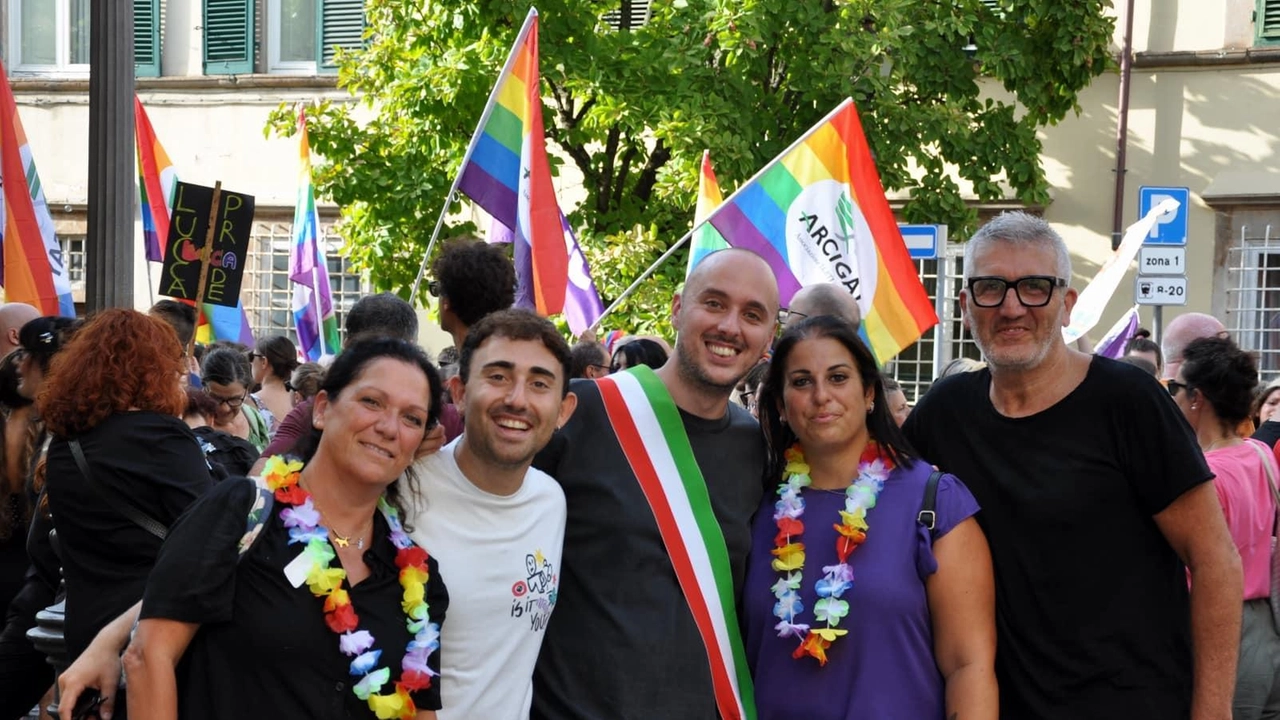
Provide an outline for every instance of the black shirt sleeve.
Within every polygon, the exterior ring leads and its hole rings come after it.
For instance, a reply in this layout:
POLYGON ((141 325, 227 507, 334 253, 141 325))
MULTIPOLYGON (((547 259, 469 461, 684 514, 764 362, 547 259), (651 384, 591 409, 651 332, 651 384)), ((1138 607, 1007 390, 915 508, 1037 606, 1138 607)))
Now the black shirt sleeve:
POLYGON ((220 484, 193 504, 174 524, 160 552, 144 593, 140 618, 163 618, 197 625, 231 620, 235 593, 236 570, 239 557, 238 542, 245 532, 250 501, 257 494, 251 481, 234 479, 220 484))
POLYGON ((1124 383, 1132 389, 1123 403, 1129 413, 1125 423, 1131 429, 1123 435, 1127 446, 1119 448, 1126 464, 1126 471, 1143 510, 1154 517, 1188 490, 1214 477, 1205 460, 1191 427, 1166 390, 1155 380, 1141 371, 1127 372, 1132 368, 1119 368, 1131 381, 1124 383))

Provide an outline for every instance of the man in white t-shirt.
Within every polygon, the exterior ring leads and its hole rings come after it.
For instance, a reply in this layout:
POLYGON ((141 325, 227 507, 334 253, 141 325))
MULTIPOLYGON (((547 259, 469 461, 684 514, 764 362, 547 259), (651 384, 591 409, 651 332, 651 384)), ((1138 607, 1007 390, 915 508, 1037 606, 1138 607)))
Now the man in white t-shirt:
POLYGON ((452 601, 441 633, 441 720, 528 718, 532 697, 532 673, 558 592, 566 513, 564 493, 551 477, 530 467, 532 459, 576 408, 576 397, 568 392, 570 349, 552 323, 526 310, 505 310, 489 315, 471 327, 459 355, 459 375, 449 380, 449 389, 465 420, 464 435, 414 465, 418 480, 410 521, 413 538, 435 557, 452 601))

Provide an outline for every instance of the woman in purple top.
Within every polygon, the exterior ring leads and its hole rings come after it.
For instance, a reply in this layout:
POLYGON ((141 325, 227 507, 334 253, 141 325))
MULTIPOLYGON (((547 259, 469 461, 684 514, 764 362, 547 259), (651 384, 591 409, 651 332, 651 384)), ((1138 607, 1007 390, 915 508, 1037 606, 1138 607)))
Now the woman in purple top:
POLYGON ((747 660, 753 675, 759 720, 864 720, 996 719, 998 698, 994 669, 995 641, 993 576, 986 541, 973 516, 979 508, 961 481, 944 474, 938 484, 933 533, 917 520, 931 467, 917 459, 891 418, 874 358, 849 324, 832 317, 814 317, 788 329, 778 344, 758 404, 770 454, 766 496, 755 519, 743 601, 747 660))

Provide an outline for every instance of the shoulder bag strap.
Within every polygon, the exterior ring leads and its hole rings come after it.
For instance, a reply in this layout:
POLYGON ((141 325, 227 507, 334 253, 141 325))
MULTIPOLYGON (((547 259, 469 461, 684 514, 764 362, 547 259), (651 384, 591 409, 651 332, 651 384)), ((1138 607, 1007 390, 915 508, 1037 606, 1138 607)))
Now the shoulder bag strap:
MULTIPOLYGON (((1277 514, 1277 518, 1276 522, 1280 525, 1280 487, 1277 483, 1277 479, 1272 468, 1272 463, 1275 459, 1273 454, 1265 452, 1259 445, 1245 440, 1255 451, 1258 454, 1269 483, 1272 494, 1276 504, 1277 514)), ((1273 534, 1276 534, 1276 526, 1273 526, 1273 534)))
POLYGON ((149 533, 163 541, 167 535, 167 527, 146 513, 130 504, 122 498, 112 489, 101 484, 91 472, 78 439, 69 439, 67 441, 77 466, 86 479, 112 508, 149 533))
POLYGON ((936 538, 936 499, 938 486, 942 471, 934 470, 927 480, 920 510, 917 517, 918 523, 928 529, 932 537, 936 538))

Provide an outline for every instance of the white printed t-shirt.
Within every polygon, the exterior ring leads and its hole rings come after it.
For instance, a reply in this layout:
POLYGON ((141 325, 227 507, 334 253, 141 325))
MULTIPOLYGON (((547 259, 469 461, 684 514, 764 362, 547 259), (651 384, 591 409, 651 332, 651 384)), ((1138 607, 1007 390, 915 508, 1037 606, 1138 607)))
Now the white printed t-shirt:
POLYGON ((566 514, 565 497, 559 485, 548 475, 530 467, 519 490, 511 496, 494 495, 477 488, 461 473, 454 455, 460 438, 415 463, 419 491, 408 512, 412 538, 435 558, 451 600, 441 634, 441 720, 485 719, 522 720, 529 717, 532 698, 532 676, 546 626, 557 600, 566 514))

